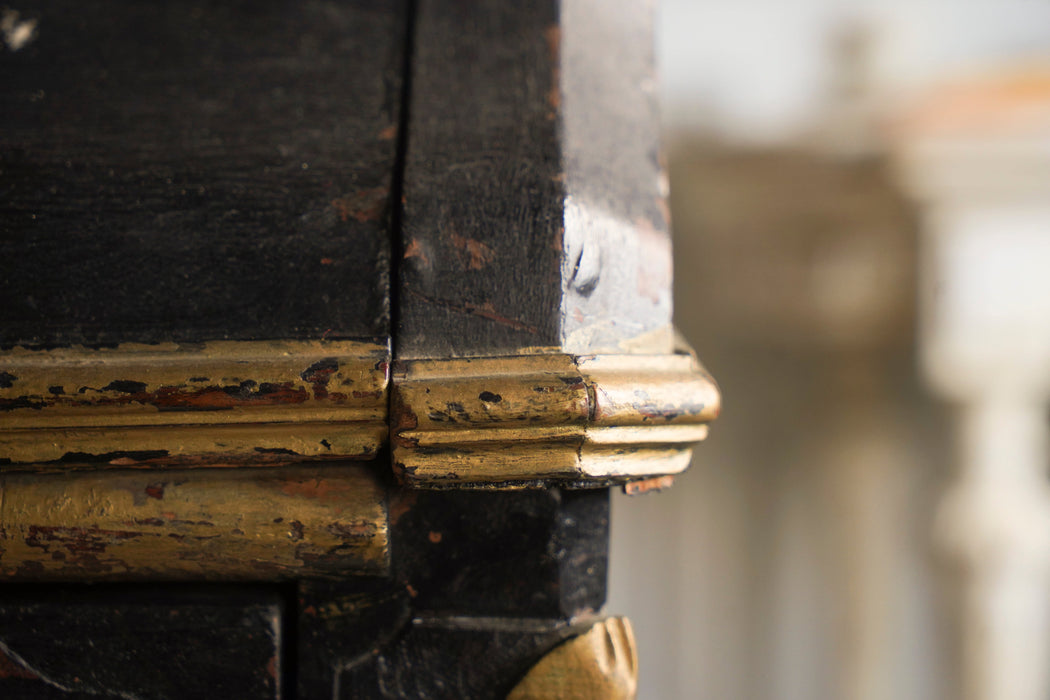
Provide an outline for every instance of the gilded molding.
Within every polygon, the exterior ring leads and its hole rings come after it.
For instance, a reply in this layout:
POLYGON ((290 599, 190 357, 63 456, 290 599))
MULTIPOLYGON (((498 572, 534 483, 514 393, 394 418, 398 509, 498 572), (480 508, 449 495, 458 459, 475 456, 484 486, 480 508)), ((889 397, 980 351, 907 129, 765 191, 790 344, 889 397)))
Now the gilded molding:
POLYGON ((114 348, 13 349, 0 353, 0 462, 8 468, 52 462, 68 465, 237 465, 279 463, 309 459, 373 458, 387 438, 388 347, 350 341, 221 341, 194 345, 124 345, 114 348))
POLYGON ((388 526, 385 490, 370 464, 315 466, 298 465, 286 468, 161 470, 86 470, 52 474, 17 473, 0 475, 0 580, 264 580, 388 573, 389 565, 388 526))
POLYGON ((428 487, 510 487, 550 482, 589 484, 620 482, 682 472, 689 464, 693 445, 706 437, 708 423, 719 415, 720 398, 717 386, 690 353, 656 355, 575 356, 566 354, 399 362, 394 365, 391 418, 394 468, 405 484, 428 487))
POLYGON ((0 462, 5 470, 52 470, 75 466, 249 466, 329 459, 374 458, 392 433, 393 467, 405 484, 426 487, 515 487, 546 483, 593 485, 633 481, 682 472, 689 464, 692 446, 706 436, 708 422, 718 416, 720 398, 716 385, 690 353, 601 355, 535 354, 509 357, 403 361, 390 377, 387 347, 348 341, 263 341, 255 342, 214 342, 198 345, 130 345, 98 349, 11 350, 0 354, 0 462), (393 406, 388 429, 387 398, 393 406))

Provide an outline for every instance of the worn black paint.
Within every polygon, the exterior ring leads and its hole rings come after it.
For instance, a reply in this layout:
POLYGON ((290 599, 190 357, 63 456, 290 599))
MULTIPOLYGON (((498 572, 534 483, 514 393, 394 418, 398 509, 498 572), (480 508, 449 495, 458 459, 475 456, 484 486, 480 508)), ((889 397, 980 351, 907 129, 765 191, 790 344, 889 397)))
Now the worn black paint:
POLYGON ((553 646, 587 626, 555 618, 502 618, 467 616, 436 616, 414 609, 414 589, 388 581, 361 579, 336 583, 306 582, 300 583, 298 697, 302 700, 337 698, 360 700, 404 698, 421 698, 459 700, 495 700, 503 697, 535 662, 553 646))
POLYGON ((116 380, 101 388, 102 391, 114 391, 132 394, 141 393, 146 390, 147 384, 143 382, 131 380, 116 380))
MULTIPOLYGON (((578 352, 619 352, 625 344, 671 324, 669 227, 659 152, 652 49, 652 5, 641 2, 601 0, 544 0, 524 4, 494 0, 418 0, 402 216, 397 355, 404 359, 515 354, 527 348, 546 347, 578 352)), ((645 351, 671 352, 669 336, 665 333, 645 351)))
MULTIPOLYGON (((666 184, 659 149, 659 122, 653 52, 653 3, 624 0, 560 0, 560 129, 566 188, 563 282, 562 338, 572 352, 617 351, 623 342, 667 326, 671 320, 671 257, 666 184)), ((672 352, 666 333, 661 343, 649 346, 651 352, 672 352)))
POLYGON ((552 620, 531 620, 523 625, 512 620, 488 619, 478 621, 422 618, 414 621, 396 641, 381 648, 379 652, 356 659, 357 663, 343 667, 340 673, 337 700, 424 698, 431 700, 502 700, 513 687, 544 654, 564 639, 583 630, 568 623, 552 620))
MULTIPOLYGON (((396 578, 414 591, 413 609, 436 614, 567 617, 598 609, 605 601, 609 527, 609 499, 607 490, 563 491, 554 489, 507 492, 463 491, 425 491, 400 495, 410 503, 391 525, 392 552, 396 578)), ((395 499, 391 510, 397 514, 404 508, 395 499)))
POLYGON ((388 228, 399 103, 404 3, 399 0, 208 2, 125 3, 42 0, 22 14, 38 21, 37 37, 20 51, 0 51, 0 268, 0 345, 108 344, 131 341, 296 338, 385 338, 388 334, 388 228))
POLYGON ((40 588, 32 590, 0 586, 0 696, 7 700, 42 700, 50 698, 131 697, 170 700, 193 698, 280 698, 281 644, 280 636, 281 598, 275 590, 240 587, 154 587, 40 588))
MULTIPOLYGON (((366 661, 404 634, 411 619, 410 597, 407 590, 386 579, 360 578, 339 582, 305 581, 299 583, 297 614, 294 624, 297 630, 298 650, 298 688, 300 700, 332 698, 342 670, 345 666, 366 661)), ((372 688, 373 696, 379 696, 378 688, 372 688)))
POLYGON ((449 491, 397 492, 391 499, 391 547, 395 572, 390 579, 357 579, 338 582, 300 582, 298 602, 298 685, 301 698, 331 698, 336 687, 340 698, 501 698, 545 651, 577 631, 571 620, 599 609, 604 602, 608 551, 609 501, 607 491, 528 490, 504 493, 449 491))
POLYGON ((550 32, 557 24, 557 4, 551 0, 531 4, 497 1, 419 0, 417 13, 407 154, 405 167, 397 354, 404 358, 510 354, 523 347, 558 344, 561 289, 560 259, 563 193, 556 116, 548 98, 555 85, 556 56, 551 53, 550 32))

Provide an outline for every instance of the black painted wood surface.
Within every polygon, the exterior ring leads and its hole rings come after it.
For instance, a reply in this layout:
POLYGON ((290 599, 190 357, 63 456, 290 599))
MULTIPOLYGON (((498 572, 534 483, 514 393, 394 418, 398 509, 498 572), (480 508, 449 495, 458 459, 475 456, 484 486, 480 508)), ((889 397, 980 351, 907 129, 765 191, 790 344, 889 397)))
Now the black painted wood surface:
POLYGON ((493 0, 419 0, 415 25, 403 197, 397 354, 401 358, 507 355, 538 348, 574 352, 669 352, 671 260, 664 179, 659 157, 652 52, 652 6, 631 0, 543 0, 526 4, 493 0))
MULTIPOLYGON (((125 3, 42 0, 25 16, 38 21, 35 39, 0 56, 0 346, 312 337, 387 339, 391 235, 396 243, 396 351, 401 358, 515 354, 525 350, 584 352, 662 351, 661 341, 644 341, 670 323, 669 257, 651 80, 650 11, 646 3, 610 1, 399 0, 125 3), (408 5, 415 6, 405 177, 399 182, 397 146, 408 5)), ((0 642, 15 653, 0 659, 0 697, 71 697, 101 689, 159 697, 273 697, 280 677, 303 698, 499 698, 542 653, 574 631, 570 619, 601 608, 605 597, 609 510, 607 491, 405 492, 390 484, 393 575, 333 582, 299 581, 296 601, 254 589, 225 589, 206 601, 154 588, 126 589, 129 600, 101 599, 73 591, 45 599, 0 597, 0 642), (243 690, 170 684, 214 681, 223 672, 243 690), (281 599, 286 607, 283 662, 275 656, 281 599), (152 671, 170 658, 171 677, 152 671), (75 688, 65 695, 44 677, 75 688)))
POLYGON ((391 501, 391 540, 394 575, 412 594, 412 610, 428 614, 568 618, 599 610, 605 601, 609 529, 609 497, 607 489, 583 490, 537 489, 507 492, 467 491, 401 491, 391 501))
POLYGON ((412 610, 412 589, 377 580, 362 579, 336 584, 329 582, 304 582, 300 587, 298 698, 308 700, 335 698, 361 700, 411 698, 462 700, 500 700, 547 650, 586 627, 586 622, 571 622, 556 618, 526 618, 428 614, 412 610))
POLYGON ((515 620, 419 618, 415 620, 402 636, 376 654, 368 656, 359 663, 341 669, 333 698, 340 700, 393 700, 403 698, 416 698, 430 700, 503 700, 514 686, 541 657, 560 642, 587 627, 556 621, 531 621, 524 623, 515 620))
POLYGON ((559 327, 562 174, 555 108, 557 50, 551 35, 557 32, 557 5, 550 0, 522 3, 497 1, 420 0, 417 5, 413 51, 407 151, 404 176, 400 296, 396 348, 400 357, 440 357, 476 354, 507 354, 523 346, 557 346, 559 327))
POLYGON ((38 1, 19 20, 36 22, 34 37, 18 50, 0 50, 0 346, 319 337, 385 339, 388 334, 389 218, 395 163, 406 8, 402 0, 272 0, 220 3, 183 0, 160 3, 38 1))
POLYGON ((111 697, 171 700, 198 698, 259 699, 280 697, 282 663, 281 616, 283 603, 278 592, 255 588, 130 588, 14 590, 0 587, 0 696, 6 700, 34 700, 111 697))
POLYGON ((605 604, 608 555, 609 501, 608 490, 584 491, 530 490, 517 492, 403 491, 393 494, 390 505, 393 573, 390 579, 359 579, 340 582, 300 581, 297 611, 299 698, 501 698, 544 652, 574 632, 572 619, 585 618, 605 604))

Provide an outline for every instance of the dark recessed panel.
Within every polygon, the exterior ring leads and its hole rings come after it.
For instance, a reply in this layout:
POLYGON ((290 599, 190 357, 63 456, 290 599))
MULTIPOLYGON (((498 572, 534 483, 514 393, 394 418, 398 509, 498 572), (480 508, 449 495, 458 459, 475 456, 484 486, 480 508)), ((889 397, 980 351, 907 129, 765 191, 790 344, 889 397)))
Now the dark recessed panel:
POLYGON ((445 490, 397 493, 390 504, 392 550, 396 578, 412 591, 413 609, 431 614, 561 618, 582 615, 599 610, 605 602, 609 528, 609 497, 607 489, 562 491, 552 489, 502 492, 445 490))
POLYGON ((376 338, 388 335, 388 253, 390 200, 395 164, 405 12, 399 0, 126 3, 47 0, 27 4, 13 20, 23 33, 0 48, 0 343, 45 345, 309 337, 376 338))
POLYGON ((281 596, 259 588, 211 587, 196 590, 146 587, 86 589, 0 590, 0 696, 6 700, 40 700, 48 698, 149 698, 153 700, 182 700, 190 698, 279 698, 282 671, 281 636, 281 596))

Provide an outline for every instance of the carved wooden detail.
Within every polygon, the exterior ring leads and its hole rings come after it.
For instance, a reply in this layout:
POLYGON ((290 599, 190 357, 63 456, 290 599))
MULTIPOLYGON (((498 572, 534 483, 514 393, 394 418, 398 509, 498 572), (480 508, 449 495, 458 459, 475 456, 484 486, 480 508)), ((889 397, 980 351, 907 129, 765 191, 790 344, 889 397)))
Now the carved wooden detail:
POLYGON ((558 645, 537 662, 507 696, 507 700, 544 700, 550 698, 565 700, 632 700, 637 694, 638 661, 635 640, 630 621, 624 617, 615 617, 596 622, 589 630, 558 645))

